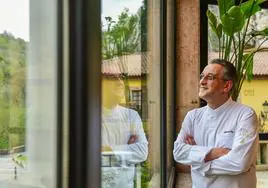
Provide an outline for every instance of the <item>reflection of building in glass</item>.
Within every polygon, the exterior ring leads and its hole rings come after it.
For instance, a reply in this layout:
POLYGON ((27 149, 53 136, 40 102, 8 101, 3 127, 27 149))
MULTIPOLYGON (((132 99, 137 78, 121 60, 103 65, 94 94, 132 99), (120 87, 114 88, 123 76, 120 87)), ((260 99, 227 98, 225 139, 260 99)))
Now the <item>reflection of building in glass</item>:
POLYGON ((142 94, 141 89, 136 89, 138 90, 133 89, 132 91, 131 89, 131 95, 130 99, 131 103, 131 106, 139 110, 141 109, 142 94))
POLYGON ((117 57, 103 61, 102 66, 103 82, 107 82, 108 80, 112 81, 114 76, 120 76, 124 82, 125 88, 125 98, 122 99, 120 104, 137 110, 141 115, 141 111, 146 109, 146 104, 142 103, 142 96, 145 97, 146 93, 146 82, 145 77, 148 72, 147 67, 148 62, 147 57, 145 53, 137 53, 133 54, 117 57))
POLYGON ((134 187, 134 182, 141 182, 140 165, 147 159, 148 151, 148 142, 144 130, 144 125, 141 118, 142 100, 142 79, 146 72, 145 70, 146 64, 143 54, 133 54, 114 58, 102 61, 102 72, 103 76, 102 83, 102 134, 102 187, 134 187))

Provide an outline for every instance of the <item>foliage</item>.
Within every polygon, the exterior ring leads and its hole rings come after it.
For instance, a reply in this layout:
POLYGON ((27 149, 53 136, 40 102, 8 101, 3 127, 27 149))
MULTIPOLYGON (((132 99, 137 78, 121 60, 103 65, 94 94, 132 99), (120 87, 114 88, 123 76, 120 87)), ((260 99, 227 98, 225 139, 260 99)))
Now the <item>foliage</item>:
POLYGON ((0 149, 7 149, 9 146, 9 142, 8 138, 9 138, 8 132, 9 118, 9 107, 7 102, 5 101, 0 101, 0 149))
POLYGON ((25 78, 26 56, 27 43, 22 39, 14 37, 11 33, 4 31, 4 33, 0 34, 0 149, 8 149, 18 144, 22 144, 25 140, 25 78))
POLYGON ((125 8, 123 12, 118 16, 118 21, 114 21, 111 17, 105 17, 106 23, 107 23, 106 28, 103 29, 102 38, 103 36, 103 48, 102 52, 103 56, 103 59, 110 59, 117 56, 120 56, 134 53, 135 52, 140 51, 140 30, 139 23, 140 15, 139 13, 135 14, 130 14, 128 9, 125 8))
POLYGON ((232 99, 237 100, 240 91, 243 83, 245 79, 251 80, 253 76, 253 58, 256 52, 261 51, 263 43, 268 40, 268 27, 260 31, 255 30, 249 31, 249 24, 251 19, 255 14, 261 10, 260 4, 268 0, 253 0, 241 1, 236 5, 234 0, 218 0, 219 16, 215 15, 211 10, 207 9, 207 15, 210 27, 213 33, 217 36, 218 42, 218 54, 219 58, 227 60, 231 62, 235 65, 237 71, 238 79, 238 83, 234 86, 234 90, 232 94, 232 99), (246 51, 247 46, 255 39, 260 36, 264 37, 263 38, 262 42, 256 47, 246 51))
POLYGON ((22 154, 19 154, 15 155, 12 159, 15 163, 24 168, 26 167, 28 160, 27 156, 26 156, 22 154))
MULTIPOLYGON (((113 20, 112 17, 107 16, 103 24, 102 41, 102 58, 103 60, 107 59, 111 59, 115 57, 119 57, 120 61, 126 61, 126 55, 148 50, 147 49, 147 24, 146 26, 147 20, 146 12, 147 6, 147 0, 145 0, 140 8, 136 14, 130 14, 129 9, 125 8, 119 15, 117 21, 113 20)), ((122 73, 123 81, 124 81, 125 95, 126 106, 129 106, 130 98, 130 93, 128 76, 126 73, 122 73)))
POLYGON ((146 162, 142 163, 141 170, 141 187, 143 188, 147 188, 150 182, 152 177, 151 170, 150 166, 148 161, 144 161, 146 162))

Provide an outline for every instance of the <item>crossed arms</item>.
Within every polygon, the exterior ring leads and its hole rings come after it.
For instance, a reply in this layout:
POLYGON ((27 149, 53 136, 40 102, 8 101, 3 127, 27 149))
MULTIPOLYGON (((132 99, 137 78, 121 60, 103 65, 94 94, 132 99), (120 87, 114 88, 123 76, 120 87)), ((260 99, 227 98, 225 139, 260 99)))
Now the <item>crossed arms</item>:
MULTIPOLYGON (((229 154, 227 153, 231 150, 228 148, 214 147, 216 148, 212 148, 206 155, 204 159, 204 161, 205 163, 209 161, 211 161, 215 159, 217 159, 224 155, 229 154)), ((193 137, 189 135, 187 135, 185 139, 185 143, 191 145, 196 145, 195 141, 193 137)))
POLYGON ((257 150, 258 137, 257 135, 256 116, 254 112, 249 113, 244 115, 244 117, 238 122, 234 137, 233 143, 231 148, 205 146, 201 144, 196 144, 196 141, 193 136, 193 123, 191 115, 187 114, 183 123, 182 128, 174 144, 174 148, 173 153, 175 161, 183 164, 190 165, 194 169, 200 172, 203 176, 208 175, 221 175, 219 174, 234 175, 239 174, 249 170, 250 167, 255 163, 257 150))

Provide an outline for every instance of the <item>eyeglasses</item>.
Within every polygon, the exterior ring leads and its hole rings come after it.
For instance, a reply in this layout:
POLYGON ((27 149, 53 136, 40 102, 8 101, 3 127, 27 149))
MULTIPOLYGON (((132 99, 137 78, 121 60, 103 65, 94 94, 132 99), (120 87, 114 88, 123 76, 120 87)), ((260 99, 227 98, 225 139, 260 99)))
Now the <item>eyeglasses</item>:
MULTIPOLYGON (((209 73, 206 75, 202 73, 200 75, 200 80, 204 79, 211 80, 215 80, 217 77, 217 75, 212 73, 209 73)), ((222 78, 221 78, 219 79, 226 80, 222 78)))

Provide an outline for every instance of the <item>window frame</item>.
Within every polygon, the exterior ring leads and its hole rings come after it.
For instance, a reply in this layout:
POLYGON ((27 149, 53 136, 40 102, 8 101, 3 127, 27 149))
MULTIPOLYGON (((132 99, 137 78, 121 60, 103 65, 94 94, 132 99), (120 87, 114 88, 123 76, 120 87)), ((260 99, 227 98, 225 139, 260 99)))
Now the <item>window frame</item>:
POLYGON ((69 167, 68 173, 69 177, 68 180, 69 187, 101 187, 101 173, 100 169, 101 163, 100 147, 101 141, 101 114, 101 38, 101 2, 98 0, 69 0, 69 36, 70 40, 69 47, 69 59, 70 59, 69 74, 69 143, 68 147, 69 151, 68 167, 69 167))

